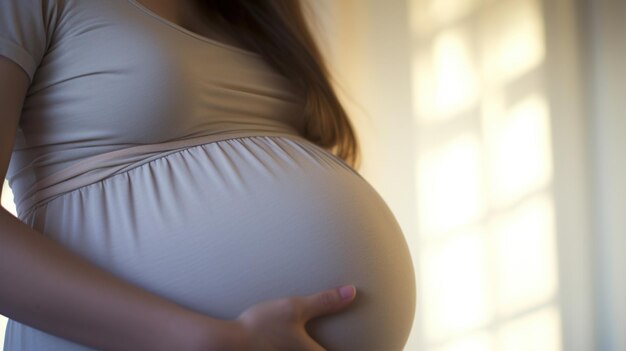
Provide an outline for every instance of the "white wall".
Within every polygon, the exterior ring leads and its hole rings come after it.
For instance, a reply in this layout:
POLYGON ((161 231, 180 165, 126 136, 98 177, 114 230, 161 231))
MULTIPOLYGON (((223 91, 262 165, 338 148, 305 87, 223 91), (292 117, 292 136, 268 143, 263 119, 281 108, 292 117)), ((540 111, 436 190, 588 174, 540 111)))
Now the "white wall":
POLYGON ((587 84, 586 95, 589 102, 589 133, 591 160, 593 232, 594 268, 594 288, 598 338, 596 350, 626 350, 626 265, 626 94, 624 89, 626 82, 626 2, 611 0, 587 0, 583 9, 587 15, 585 25, 587 84))
POLYGON ((595 345, 596 340, 593 298, 593 247, 591 191, 591 158, 589 126, 591 116, 586 112, 590 102, 586 99, 585 68, 587 64, 584 53, 584 10, 576 1, 566 0, 543 1, 546 27, 546 47, 548 48, 546 57, 548 98, 551 102, 552 130, 554 166, 557 238, 560 243, 558 247, 560 295, 562 326, 563 349, 584 351, 597 349, 595 345))

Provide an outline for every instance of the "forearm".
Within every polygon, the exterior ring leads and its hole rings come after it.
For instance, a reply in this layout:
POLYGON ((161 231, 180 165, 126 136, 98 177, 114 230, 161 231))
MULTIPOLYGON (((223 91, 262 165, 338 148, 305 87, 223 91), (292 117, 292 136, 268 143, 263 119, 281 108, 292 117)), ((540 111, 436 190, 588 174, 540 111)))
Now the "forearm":
POLYGON ((192 349, 199 345, 221 345, 227 323, 198 314, 132 285, 95 266, 32 229, 4 210, 0 210, 0 307, 1 313, 15 320, 51 334, 89 346, 107 350, 153 350, 192 349))

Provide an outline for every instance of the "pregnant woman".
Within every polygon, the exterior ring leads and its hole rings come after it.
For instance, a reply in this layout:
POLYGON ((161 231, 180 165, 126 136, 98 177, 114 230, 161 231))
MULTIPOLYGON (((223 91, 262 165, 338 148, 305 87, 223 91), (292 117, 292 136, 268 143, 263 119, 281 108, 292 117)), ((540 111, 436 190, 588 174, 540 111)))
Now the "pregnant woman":
POLYGON ((413 268, 404 237, 390 210, 371 186, 353 168, 357 149, 352 129, 332 89, 322 61, 295 0, 222 0, 0 0, 0 174, 6 175, 14 192, 19 220, 2 209, 0 219, 0 313, 9 317, 4 350, 287 350, 394 351, 403 349, 413 320, 415 293, 413 268))

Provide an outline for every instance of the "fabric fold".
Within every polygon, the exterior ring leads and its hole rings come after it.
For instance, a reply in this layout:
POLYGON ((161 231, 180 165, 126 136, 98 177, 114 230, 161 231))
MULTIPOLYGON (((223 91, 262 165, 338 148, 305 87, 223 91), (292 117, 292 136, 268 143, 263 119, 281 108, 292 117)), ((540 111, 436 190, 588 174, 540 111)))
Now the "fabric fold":
POLYGON ((19 218, 25 218, 38 206, 60 195, 103 180, 114 175, 122 173, 169 154, 183 150, 190 147, 231 139, 258 136, 279 136, 309 142, 299 135, 276 131, 268 131, 250 130, 248 131, 233 131, 229 133, 215 134, 155 144, 140 145, 98 155, 85 159, 69 167, 42 179, 35 183, 33 187, 14 199, 19 218))

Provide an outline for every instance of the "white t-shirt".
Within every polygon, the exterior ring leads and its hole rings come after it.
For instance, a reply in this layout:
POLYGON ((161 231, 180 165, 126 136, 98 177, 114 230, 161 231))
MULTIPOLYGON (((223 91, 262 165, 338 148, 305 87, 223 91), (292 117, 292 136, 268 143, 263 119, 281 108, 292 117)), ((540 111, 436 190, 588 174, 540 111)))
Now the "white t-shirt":
POLYGON ((284 77, 276 73, 258 54, 204 37, 163 19, 133 0, 0 0, 0 54, 19 64, 32 80, 24 104, 14 151, 7 176, 14 191, 19 214, 20 203, 37 182, 86 158, 132 146, 187 139, 212 134, 237 133, 251 131, 299 134, 302 130, 302 100, 284 77))

